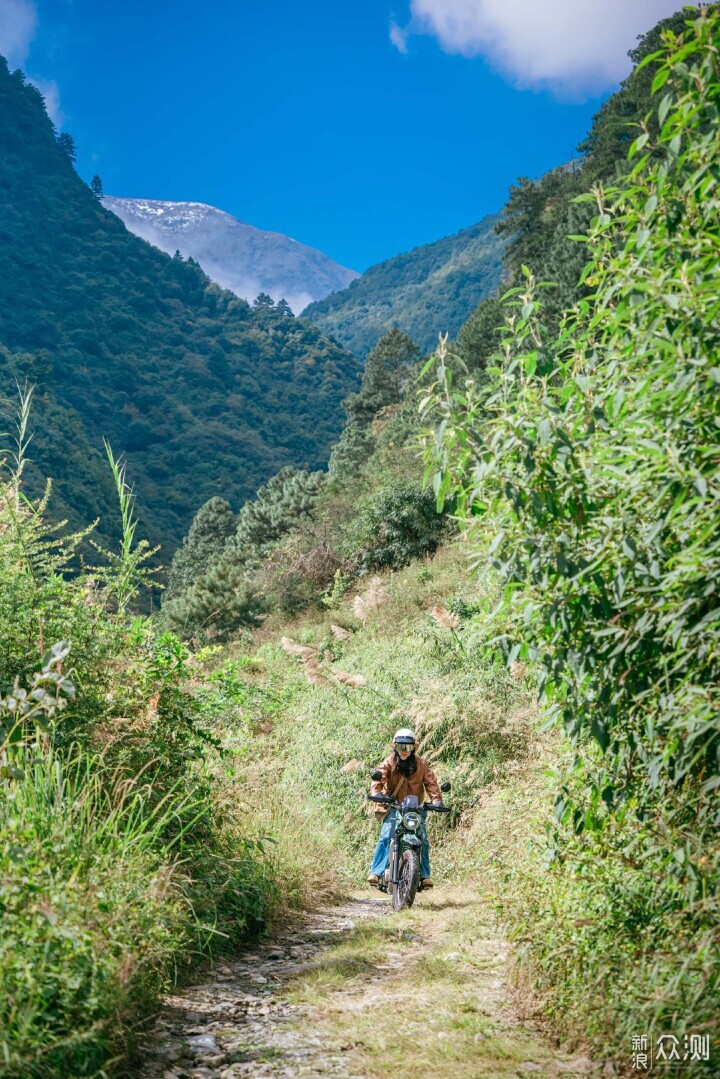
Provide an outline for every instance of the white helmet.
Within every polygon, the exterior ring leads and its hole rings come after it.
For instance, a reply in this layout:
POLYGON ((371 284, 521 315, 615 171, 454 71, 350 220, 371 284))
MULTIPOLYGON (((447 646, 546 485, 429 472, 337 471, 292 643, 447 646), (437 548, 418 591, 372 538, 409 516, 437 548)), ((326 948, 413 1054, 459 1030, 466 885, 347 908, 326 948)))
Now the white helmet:
POLYGON ((394 743, 415 744, 416 740, 415 732, 411 729, 407 728, 402 728, 395 733, 393 741, 394 743))

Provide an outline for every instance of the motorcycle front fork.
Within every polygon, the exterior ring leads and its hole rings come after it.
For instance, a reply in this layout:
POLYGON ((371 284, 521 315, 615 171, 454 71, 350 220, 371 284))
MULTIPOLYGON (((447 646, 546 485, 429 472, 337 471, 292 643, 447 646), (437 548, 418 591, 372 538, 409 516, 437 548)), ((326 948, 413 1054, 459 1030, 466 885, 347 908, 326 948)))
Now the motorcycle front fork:
POLYGON ((399 882, 398 878, 399 866, 399 845, 395 835, 391 841, 389 860, 388 866, 389 870, 389 877, 386 881, 384 874, 377 886, 380 891, 388 892, 394 883, 396 886, 399 882))
POLYGON ((396 833, 391 842, 389 868, 390 866, 390 883, 396 886, 399 882, 399 844, 396 833))

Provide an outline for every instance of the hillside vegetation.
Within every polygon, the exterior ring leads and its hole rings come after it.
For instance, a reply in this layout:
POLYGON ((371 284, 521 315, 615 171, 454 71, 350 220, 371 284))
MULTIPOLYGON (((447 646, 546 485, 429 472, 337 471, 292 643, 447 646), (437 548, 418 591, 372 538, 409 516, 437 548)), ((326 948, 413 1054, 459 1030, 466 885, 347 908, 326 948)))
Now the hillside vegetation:
MULTIPOLYGON (((268 563, 245 562, 244 573, 271 610, 291 565, 303 587, 282 595, 287 612, 313 603, 310 564, 324 605, 338 604, 352 581, 360 599, 352 611, 361 622, 388 582, 363 585, 364 574, 403 567, 439 542, 422 509, 416 457, 420 430, 415 401, 420 390, 426 421, 437 425, 426 454, 440 511, 450 509, 490 575, 479 587, 461 567, 436 614, 470 686, 485 687, 481 664, 501 665, 535 687, 545 720, 564 732, 554 757, 555 789, 529 855, 501 842, 488 869, 506 883, 497 899, 508 925, 523 942, 523 985, 542 996, 545 1012, 570 1039, 582 1031, 593 1047, 621 1061, 634 1031, 717 1036, 718 850, 717 602, 713 568, 717 555, 717 266, 718 14, 715 7, 687 25, 685 12, 659 24, 635 50, 636 69, 596 119, 582 166, 518 185, 505 211, 514 228, 506 264, 515 284, 503 302, 489 298, 423 373, 414 366, 412 342, 395 330, 369 356, 361 391, 344 402, 349 421, 334 453, 325 487, 300 528, 287 534, 268 563), (569 275, 540 289, 559 264, 569 275), (632 141, 626 123, 635 115, 632 141)), ((419 724, 425 749, 447 762, 426 724, 434 706, 427 690, 409 710, 402 691, 429 659, 419 657, 396 678, 395 717, 419 724)), ((337 684, 321 657, 335 657, 333 639, 312 633, 299 639, 308 679, 319 687, 337 684)), ((327 766, 320 725, 293 712, 294 740, 304 741, 306 724, 313 728, 302 772, 322 779, 327 766)), ((381 687, 369 653, 343 673, 381 687)), ((332 770, 319 797, 329 818, 341 807, 332 770)), ((481 761, 481 736, 461 736, 464 768, 481 761)), ((342 743, 358 759, 372 759, 358 734, 343 726, 342 743)), ((457 714, 447 697, 435 722, 448 733, 457 714)), ((356 702, 357 722, 369 733, 375 721, 356 702)), ((401 664, 411 651, 409 639, 394 651, 401 664)), ((326 723, 342 722, 335 702, 326 723)), ((357 623, 338 621, 340 631, 358 630, 357 623)), ((436 517, 447 542, 452 526, 436 517)))
MULTIPOLYGON (((91 1076, 132 1052, 134 1037, 176 971, 299 908, 339 895, 366 872, 377 827, 361 814, 369 769, 383 757, 396 726, 415 726, 422 753, 452 785, 453 814, 433 824, 433 877, 483 901, 458 915, 440 914, 468 955, 455 967, 439 943, 412 968, 441 1000, 402 1004, 388 993, 378 1012, 352 1016, 327 1009, 321 1031, 341 1041, 358 1073, 380 1074, 412 1048, 406 1029, 423 1037, 417 1066, 432 1074, 493 1066, 486 1020, 463 989, 476 975, 474 911, 494 911, 515 945, 515 987, 524 1007, 611 1074, 631 1072, 633 1036, 708 1038, 714 1055, 720 1034, 717 596, 718 177, 720 12, 715 8, 666 20, 637 47, 636 69, 595 121, 582 167, 517 185, 506 212, 515 222, 504 265, 513 285, 506 297, 490 297, 423 368, 415 341, 395 328, 369 354, 360 389, 344 398, 345 424, 326 473, 283 467, 240 508, 225 490, 204 502, 173 561, 164 608, 153 621, 132 613, 148 552, 136 541, 124 473, 111 461, 125 540, 90 574, 65 572, 80 539, 52 537, 44 504, 25 499, 23 452, 8 455, 0 500, 1 720, 0 895, 7 932, 0 949, 0 981, 12 988, 0 1005, 0 1049, 8 1077, 91 1076), (560 261, 568 276, 540 289, 560 261)), ((379 928, 349 940, 333 965, 298 978, 297 996, 317 999, 380 958, 389 937, 379 928)), ((685 1061, 684 1075, 713 1074, 716 1059, 685 1061)))
POLYGON ((303 315, 362 359, 391 328, 398 328, 411 336, 426 354, 436 346, 439 331, 455 335, 480 300, 494 292, 500 281, 504 243, 495 230, 497 215, 491 215, 478 223, 455 234, 391 258, 371 267, 346 288, 308 306, 303 315))
POLYGON ((47 475, 55 482, 52 513, 80 526, 99 516, 107 529, 113 519, 113 494, 103 456, 103 436, 126 458, 133 477, 143 533, 152 544, 163 543, 165 559, 170 557, 202 501, 220 492, 239 504, 282 465, 323 467, 339 428, 338 402, 355 386, 357 361, 306 322, 294 318, 287 307, 253 306, 210 283, 195 263, 169 257, 129 233, 117 217, 107 211, 74 171, 70 136, 56 137, 38 91, 0 62, 0 392, 7 401, 26 379, 36 387, 36 432, 26 479, 33 494, 41 491, 47 475))
POLYGON ((689 21, 685 39, 674 20, 663 29, 661 52, 646 59, 656 97, 656 117, 638 129, 627 166, 612 185, 596 185, 579 203, 593 214, 586 236, 580 237, 585 262, 581 298, 558 317, 546 313, 533 271, 523 266, 522 284, 511 292, 503 346, 482 382, 464 378, 452 354, 443 350, 426 406, 443 421, 428 457, 440 503, 450 494, 478 555, 504 582, 504 600, 494 618, 507 661, 534 670, 547 719, 562 726, 575 754, 560 773, 547 845, 549 870, 525 890, 510 890, 505 907, 518 926, 550 1011, 566 1031, 581 1025, 597 1044, 638 1031, 717 1034, 720 942, 718 936, 720 729, 718 722, 718 449, 719 403, 717 262, 720 251, 717 186, 720 16, 716 7, 689 21))

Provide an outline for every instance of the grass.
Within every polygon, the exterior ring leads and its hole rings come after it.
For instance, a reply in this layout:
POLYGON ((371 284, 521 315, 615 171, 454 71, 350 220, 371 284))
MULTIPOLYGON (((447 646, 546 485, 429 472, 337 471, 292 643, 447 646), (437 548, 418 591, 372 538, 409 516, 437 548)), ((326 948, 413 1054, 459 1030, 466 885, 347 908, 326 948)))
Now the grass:
POLYGON ((28 768, 23 779, 0 789, 0 896, 3 912, 3 933, 0 942, 0 966, 4 991, 0 998, 0 1058, 3 1075, 27 1076, 95 1075, 108 1056, 120 1048, 127 1012, 149 1006, 164 983, 171 960, 191 944, 187 906, 157 839, 176 806, 171 800, 152 815, 143 812, 142 796, 126 784, 105 789, 91 760, 79 756, 65 764, 51 756, 28 768))
MULTIPOLYGON (((388 601, 362 626, 352 612, 353 589, 332 611, 311 611, 289 623, 269 617, 251 652, 253 671, 245 676, 254 687, 269 686, 285 700, 268 722, 263 722, 254 745, 259 764, 239 771, 239 789, 269 786, 280 807, 276 837, 288 854, 298 847, 294 837, 304 832, 303 848, 311 836, 316 855, 311 865, 323 867, 318 886, 333 889, 333 878, 346 890, 366 871, 378 828, 363 812, 369 772, 389 751, 393 730, 409 723, 419 732, 421 754, 431 761, 440 778, 452 781, 453 820, 432 819, 431 838, 440 874, 446 850, 450 863, 456 834, 468 823, 481 790, 505 773, 511 762, 526 753, 531 719, 526 691, 503 670, 482 660, 478 649, 458 650, 465 630, 455 634, 437 627, 430 616, 432 608, 455 600, 466 555, 458 546, 384 578, 388 601), (301 663, 285 654, 277 643, 283 634, 326 657, 321 670, 363 675, 366 685, 354 690, 341 685, 314 686, 307 683, 301 663), (338 623, 353 629, 351 639, 338 643, 329 626, 338 623), (273 746, 271 761, 265 746, 273 746)), ((468 589, 463 599, 486 603, 489 598, 468 589)), ((231 648, 224 658, 237 663, 239 653, 231 648)), ((263 821, 269 818, 269 808, 257 805, 263 821)))
POLYGON ((492 908, 475 887, 470 884, 422 898, 412 910, 358 925, 340 944, 326 950, 317 968, 296 977, 289 985, 290 1000, 303 1005, 331 1053, 341 1052, 351 1074, 378 1078, 394 1071, 401 1074, 411 1060, 416 1075, 442 1074, 451 1077, 516 1075, 519 1063, 538 1063, 542 1070, 565 1056, 550 1049, 543 1036, 523 1024, 507 1009, 502 982, 508 952, 495 927, 492 908))
POLYGON ((78 751, 65 761, 49 752, 26 765, 22 778, 0 786, 0 902, 3 930, 0 940, 0 1075, 22 1079, 53 1079, 103 1075, 111 1060, 131 1055, 137 1033, 164 989, 194 960, 235 943, 234 933, 247 927, 271 897, 271 882, 259 850, 231 831, 215 837, 207 822, 212 810, 186 777, 168 790, 160 803, 151 805, 146 784, 108 773, 99 759, 78 751))
MULTIPOLYGON (((419 730, 422 752, 454 787, 449 800, 458 809, 453 821, 431 821, 433 876, 444 893, 447 886, 479 887, 483 908, 472 906, 470 920, 497 917, 516 942, 508 978, 517 1005, 527 1017, 543 1013, 570 1048, 624 1065, 631 1032, 654 1014, 682 1032, 680 1007, 703 1026, 717 1017, 712 935, 708 930, 705 944, 671 916, 639 936, 619 912, 617 859, 611 850, 596 850, 594 868, 558 863, 547 869, 543 827, 550 816, 555 779, 546 773, 564 765, 568 749, 558 734, 539 734, 527 687, 485 660, 481 618, 462 623, 456 639, 431 621, 431 607, 451 604, 466 573, 462 548, 443 548, 435 558, 383 578, 389 601, 363 626, 352 615, 353 590, 332 610, 311 612, 288 623, 268 619, 252 657, 262 670, 251 676, 258 685, 280 686, 287 699, 264 732, 278 752, 272 763, 274 814, 267 827, 275 829, 283 854, 296 868, 295 904, 348 890, 365 877, 378 827, 361 814, 368 772, 386 754, 393 729, 408 722, 419 730), (368 685, 358 690, 306 684, 302 668, 276 645, 281 634, 323 652, 332 651, 324 669, 363 674, 368 685), (353 630, 350 640, 338 644, 328 627, 334 623, 353 630), (657 932, 669 934, 672 947, 657 947, 657 932), (358 763, 354 771, 342 772, 350 761, 358 763), (305 874, 313 885, 303 893, 305 874), (599 997, 593 983, 606 986, 599 997)), ((473 936, 469 922, 462 930, 436 915, 445 940, 411 961, 413 985, 442 985, 442 1002, 417 1004, 407 996, 388 1001, 390 1023, 371 1006, 367 1014, 367 1044, 358 1059, 374 1075, 373 1037, 390 1052, 397 1039, 397 1015, 410 1025, 407 1049, 424 1022, 436 1035, 455 1030, 453 1015, 473 1037, 477 1032, 466 994, 469 985, 493 973, 493 958, 481 950, 463 947, 463 963, 453 966, 444 961, 455 933, 473 936), (425 1016, 416 1029, 412 1012, 425 1016)), ((386 929, 361 930, 294 986, 299 1000, 333 1015, 332 995, 349 991, 374 996, 373 965, 381 968, 386 929)), ((495 598, 466 587, 463 600, 473 610, 486 608, 495 598)), ((336 1021, 350 1044, 352 1024, 366 1022, 359 999, 350 1018, 336 1021)), ((448 1046, 423 1047, 428 1069, 448 1059, 448 1046)), ((459 1073, 478 1050, 475 1042, 461 1051, 453 1044, 459 1073)), ((637 916, 637 901, 625 902, 628 920, 637 916)), ((414 914, 396 920, 399 927, 412 928, 414 914)), ((381 971, 382 985, 399 987, 381 971)))

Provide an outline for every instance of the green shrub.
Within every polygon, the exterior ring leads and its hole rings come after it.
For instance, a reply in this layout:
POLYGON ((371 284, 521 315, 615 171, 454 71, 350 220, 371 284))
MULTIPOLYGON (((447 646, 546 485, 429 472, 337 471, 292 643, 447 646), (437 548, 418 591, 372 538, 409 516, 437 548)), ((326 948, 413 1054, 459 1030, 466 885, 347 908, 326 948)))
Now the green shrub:
POLYGON ((202 694, 192 685, 199 677, 187 648, 172 634, 156 637, 150 621, 130 613, 149 549, 135 538, 135 519, 123 467, 110 458, 121 509, 122 541, 119 552, 98 552, 100 564, 91 573, 74 559, 81 537, 60 535, 46 522, 46 501, 29 502, 22 489, 24 432, 29 400, 25 396, 13 467, 0 482, 0 671, 0 913, 3 925, 0 953, 0 1070, 19 1079, 96 1076, 114 1055, 127 1053, 134 1030, 180 967, 219 948, 231 946, 239 935, 261 925, 274 898, 273 871, 257 836, 241 826, 232 807, 223 804, 216 772, 221 746, 216 733, 227 701, 212 685, 202 694))
POLYGON ((719 970, 716 932, 720 870, 716 794, 720 784, 720 754, 717 578, 720 572, 720 535, 717 457, 718 395, 717 184, 720 10, 715 6, 688 20, 685 39, 667 30, 653 86, 663 94, 658 110, 656 146, 645 129, 632 146, 630 170, 611 188, 597 188, 581 200, 597 208, 588 236, 584 284, 595 291, 566 314, 559 338, 544 318, 531 271, 524 267, 525 285, 509 293, 513 309, 503 350, 484 385, 456 385, 442 356, 435 404, 442 422, 430 456, 441 462, 434 481, 440 502, 452 492, 479 555, 505 582, 506 637, 514 638, 506 661, 535 664, 549 717, 561 721, 577 755, 557 791, 547 853, 558 861, 539 896, 526 889, 527 909, 512 908, 531 941, 539 986, 554 989, 558 1014, 590 1015, 587 1002, 603 979, 607 983, 589 1029, 598 1045, 618 1045, 635 1030, 663 1030, 666 1023, 716 1029, 719 970), (552 934, 555 914, 592 918, 582 936, 562 922, 564 950, 561 963, 552 934), (688 941, 684 962, 677 968, 680 948, 666 942, 673 931, 688 941))
POLYGON ((346 544, 352 551, 351 558, 360 573, 387 568, 399 569, 415 558, 434 553, 440 542, 446 522, 444 516, 437 511, 433 494, 416 483, 402 483, 391 487, 381 488, 361 502, 357 518, 348 533, 346 544))

